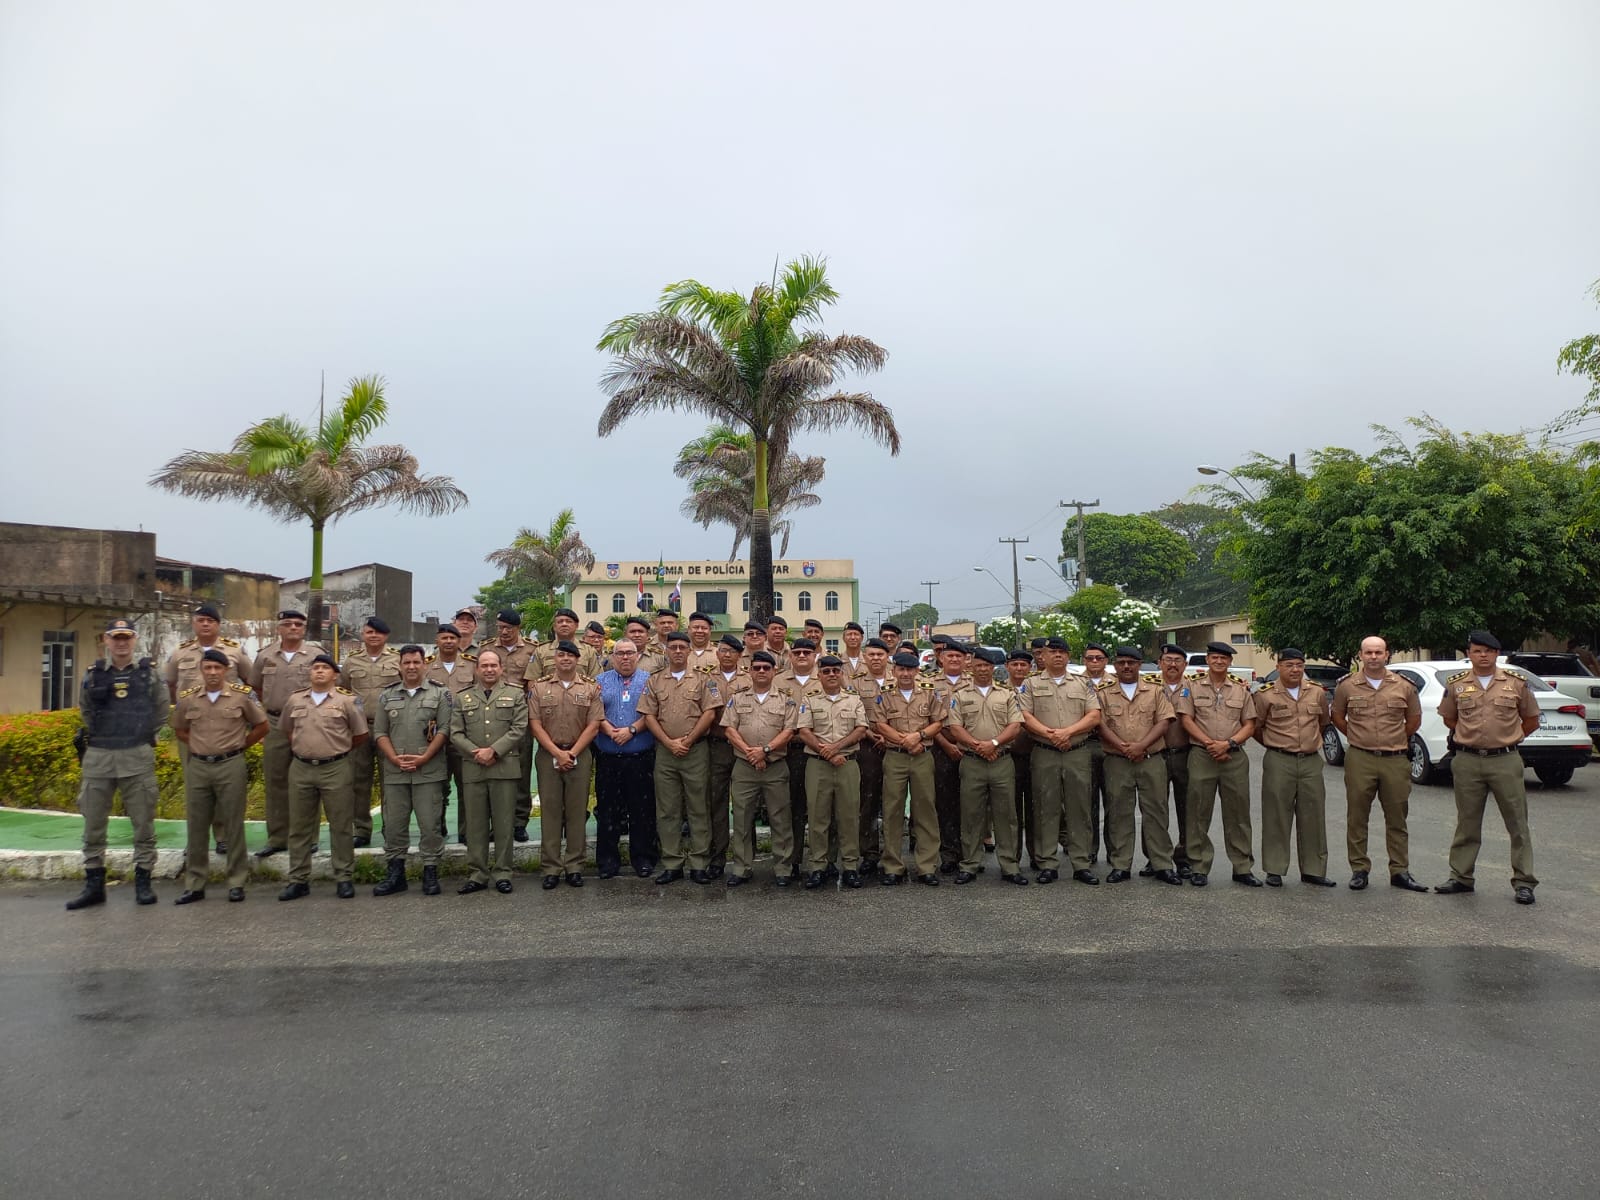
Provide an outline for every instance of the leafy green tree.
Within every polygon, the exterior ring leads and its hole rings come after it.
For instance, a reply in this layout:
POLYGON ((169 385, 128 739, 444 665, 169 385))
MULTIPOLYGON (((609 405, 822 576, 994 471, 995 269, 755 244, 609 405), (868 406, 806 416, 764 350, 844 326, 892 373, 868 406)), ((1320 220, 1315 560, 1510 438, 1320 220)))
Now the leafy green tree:
POLYGON ((540 582, 525 575, 513 574, 487 584, 476 592, 475 600, 486 607, 485 619, 489 625, 485 635, 488 640, 493 640, 494 634, 493 624, 496 614, 507 609, 514 609, 522 616, 524 630, 539 632, 541 636, 548 635, 556 606, 550 600, 549 589, 540 582))
POLYGON ((664 288, 657 310, 620 317, 607 327, 597 347, 613 356, 600 385, 611 398, 599 418, 598 432, 605 437, 639 414, 684 410, 751 434, 754 460, 750 530, 751 615, 761 620, 774 612, 769 471, 772 461, 782 462, 798 434, 854 429, 898 454, 901 439, 890 410, 867 393, 838 390, 842 374, 881 370, 887 351, 863 336, 826 333, 819 327, 824 311, 839 299, 827 278, 825 261, 806 257, 789 263, 774 284, 757 284, 749 295, 717 290, 691 278, 664 288))
POLYGON ((286 415, 266 419, 241 433, 228 451, 184 451, 151 476, 150 485, 184 496, 239 501, 262 510, 283 523, 306 521, 311 527, 312 547, 308 605, 308 638, 321 638, 323 614, 323 540, 326 527, 353 513, 390 505, 421 516, 445 515, 466 506, 468 496, 447 476, 421 476, 417 459, 405 446, 364 444, 386 421, 385 380, 375 374, 352 379, 343 400, 331 415, 321 416, 315 431, 286 415))
POLYGON ((1413 448, 1393 431, 1379 427, 1380 449, 1368 455, 1333 446, 1313 454, 1311 471, 1296 473, 1261 455, 1234 473, 1259 485, 1255 500, 1222 487, 1214 490, 1237 503, 1243 521, 1223 549, 1233 573, 1250 587, 1248 611, 1256 638, 1268 646, 1296 645, 1315 657, 1349 662, 1363 637, 1378 633, 1397 648, 1450 652, 1461 649, 1468 629, 1487 627, 1513 648, 1540 630, 1560 635, 1593 627, 1600 614, 1600 545, 1582 523, 1593 485, 1584 467, 1570 456, 1520 435, 1454 433, 1429 418, 1408 422, 1421 435, 1413 448))
MULTIPOLYGON (((1580 418, 1593 415, 1600 410, 1600 332, 1573 339, 1565 344, 1558 353, 1557 363, 1558 371, 1589 379, 1590 385, 1584 405, 1567 416, 1563 424, 1569 426, 1580 418)), ((1590 294, 1600 304, 1600 280, 1590 288, 1590 294)))
POLYGON ((1102 629, 1109 614, 1124 598, 1121 592, 1110 584, 1098 583, 1079 590, 1058 606, 1060 611, 1074 618, 1083 632, 1086 641, 1103 641, 1102 629))
POLYGON ((486 561, 501 568, 508 576, 525 579, 534 586, 535 592, 547 601, 555 600, 557 593, 572 591, 584 571, 592 569, 596 557, 577 528, 573 509, 565 508, 559 512, 545 530, 522 527, 508 546, 491 552, 486 557, 486 561))
POLYGON ((1137 645, 1148 652, 1151 644, 1151 637, 1160 618, 1159 610, 1149 602, 1133 598, 1125 598, 1112 608, 1105 618, 1100 629, 1101 640, 1111 649, 1118 644, 1137 645))
MULTIPOLYGON (((737 558, 742 544, 749 536, 754 504, 754 437, 723 425, 712 425, 703 436, 681 447, 673 473, 689 481, 690 495, 680 504, 680 513, 708 529, 714 524, 728 525, 735 535, 729 558, 737 558)), ((824 457, 802 457, 791 452, 771 464, 768 475, 768 506, 772 534, 781 539, 778 557, 786 556, 793 525, 787 514, 822 503, 813 490, 826 474, 824 457)))
POLYGON ((1225 615, 1243 611, 1249 590, 1233 577, 1218 561, 1219 550, 1238 519, 1232 508, 1205 503, 1176 501, 1146 514, 1180 535, 1188 542, 1193 557, 1185 571, 1168 589, 1166 600, 1169 607, 1190 616, 1225 615))
MULTIPOLYGON (((1119 587, 1126 593, 1149 598, 1162 598, 1192 563, 1194 555, 1186 539, 1150 515, 1095 513, 1084 516, 1085 551, 1091 579, 1119 587)), ((1076 517, 1062 531, 1063 554, 1072 558, 1077 554, 1078 525, 1076 517)))
POLYGON ((914 634, 918 627, 924 624, 932 626, 938 623, 938 611, 936 607, 920 602, 911 605, 904 610, 890 615, 886 620, 899 626, 909 635, 914 634))

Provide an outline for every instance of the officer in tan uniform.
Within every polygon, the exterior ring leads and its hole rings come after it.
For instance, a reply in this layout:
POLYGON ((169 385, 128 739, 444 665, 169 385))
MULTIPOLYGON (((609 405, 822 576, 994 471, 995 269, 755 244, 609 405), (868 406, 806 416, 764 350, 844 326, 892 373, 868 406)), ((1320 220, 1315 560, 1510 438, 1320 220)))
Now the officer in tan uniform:
POLYGON ((578 641, 577 633, 579 624, 577 614, 570 608, 557 609, 552 619, 553 640, 535 648, 528 676, 530 680, 544 679, 555 675, 555 658, 559 642, 566 641, 575 645, 579 650, 578 673, 591 680, 596 679, 602 669, 600 658, 590 646, 578 641))
POLYGON ((792 665, 789 661, 789 654, 791 647, 788 641, 788 622, 780 615, 774 615, 766 619, 766 651, 773 656, 776 671, 780 674, 790 669, 792 665))
POLYGON ((1409 873, 1407 816, 1410 787, 1409 739, 1421 725, 1420 703, 1414 686, 1388 669, 1389 651, 1385 639, 1371 635, 1360 644, 1360 670, 1342 679, 1334 689, 1331 714, 1333 723, 1349 742, 1344 768, 1347 803, 1347 848, 1352 871, 1351 890, 1364 890, 1369 883, 1368 828, 1374 795, 1383 809, 1391 886, 1410 891, 1428 891, 1409 873))
POLYGON ((309 895, 310 862, 318 844, 321 815, 325 812, 329 828, 331 863, 339 899, 353 898, 354 785, 350 761, 352 749, 368 740, 368 724, 357 694, 336 685, 337 669, 330 655, 320 653, 312 658, 310 687, 291 695, 280 722, 294 758, 290 768, 289 881, 278 897, 289 901, 309 895))
POLYGON ((723 709, 722 725, 738 757, 734 765, 730 787, 733 813, 730 849, 733 864, 725 883, 730 889, 749 882, 753 875, 755 814, 763 802, 769 817, 776 868, 775 884, 782 889, 790 885, 786 864, 793 854, 793 832, 789 817, 786 748, 795 732, 799 707, 789 693, 775 686, 773 656, 763 649, 752 656, 749 689, 732 697, 723 709))
POLYGON ((748 671, 754 653, 766 649, 766 630, 764 625, 752 620, 746 622, 743 629, 742 650, 739 666, 742 671, 748 671))
POLYGON ((1003 881, 1019 885, 1028 883, 1018 864, 1014 770, 1009 760, 1012 744, 1022 731, 1022 711, 1015 692, 995 685, 994 670, 1005 660, 1000 652, 979 649, 973 662, 971 685, 954 691, 945 724, 945 736, 962 750, 964 757, 960 765, 960 794, 962 856, 955 884, 973 882, 982 864, 984 834, 990 827, 994 829, 997 858, 1003 881))
MULTIPOLYGON (((958 869, 962 858, 961 769, 964 752, 942 726, 935 739, 934 758, 935 801, 940 833, 941 874, 950 874, 958 869)), ((944 644, 935 655, 937 671, 931 678, 936 696, 947 715, 954 701, 954 693, 969 685, 970 680, 962 674, 966 657, 965 648, 952 641, 944 644)))
MULTIPOLYGON (((708 802, 710 837, 707 873, 710 880, 724 876, 729 847, 730 789, 733 769, 737 756, 719 720, 707 733, 708 802)), ((749 673, 740 666, 744 643, 732 633, 723 636, 716 645, 717 666, 711 677, 724 704, 734 695, 750 687, 749 673)))
POLYGON ((422 647, 408 644, 399 651, 401 679, 381 692, 373 712, 371 728, 383 766, 383 834, 388 876, 372 889, 375 897, 407 891, 406 864, 413 813, 420 833, 424 895, 439 895, 438 869, 443 851, 443 804, 449 776, 445 751, 453 696, 448 689, 425 679, 426 659, 422 647))
POLYGON ((1106 757, 1104 761, 1108 860, 1112 868, 1105 881, 1112 884, 1130 879, 1133 859, 1136 809, 1144 828, 1144 843, 1157 880, 1178 886, 1182 882, 1174 867, 1166 819, 1165 759, 1156 751, 1164 744, 1166 727, 1176 716, 1161 686, 1139 676, 1143 656, 1139 647, 1125 644, 1114 648, 1115 679, 1101 682, 1096 692, 1101 706, 1100 736, 1106 757))
MULTIPOLYGON (((1098 728, 1089 734, 1091 765, 1090 803, 1091 812, 1089 857, 1091 864, 1098 861, 1103 840, 1109 848, 1111 818, 1105 804, 1104 762, 1105 752, 1098 728)), ((1101 684, 1115 679, 1107 650, 1097 643, 1088 643, 1083 652, 1083 677, 1098 689, 1101 684)), ((1061 841, 1062 845, 1068 845, 1069 831, 1063 826, 1061 841)), ((1063 811, 1064 822, 1068 814, 1063 811)))
POLYGON ((716 648, 712 640, 713 623, 711 617, 701 612, 694 612, 689 617, 687 627, 690 643, 688 669, 706 674, 714 672, 717 668, 716 648))
POLYGON ((594 758, 590 748, 605 714, 599 686, 594 679, 579 673, 580 647, 569 639, 556 643, 553 675, 529 683, 528 704, 531 736, 536 746, 535 760, 541 808, 541 850, 542 888, 552 890, 564 876, 568 885, 581 888, 587 851, 586 827, 594 758))
POLYGON ((637 669, 653 675, 666 668, 667 662, 664 651, 655 647, 650 640, 650 626, 648 620, 641 615, 628 618, 625 628, 628 639, 633 641, 639 652, 639 661, 637 669))
MULTIPOLYGON (((854 621, 848 621, 842 630, 843 650, 840 656, 844 662, 843 675, 846 687, 852 686, 854 680, 867 674, 868 668, 863 652, 865 639, 864 627, 854 621)), ((885 643, 885 660, 887 663, 887 648, 885 643)))
MULTIPOLYGON (((506 609, 499 612, 496 619, 496 639, 488 644, 497 651, 501 668, 497 683, 525 691, 533 669, 532 662, 536 648, 533 643, 524 639, 521 633, 522 617, 515 609, 506 609)), ((513 839, 520 843, 528 841, 527 825, 531 815, 531 795, 533 760, 533 751, 529 748, 517 758, 520 774, 514 814, 513 839)))
POLYGON ((1330 696, 1321 686, 1304 677, 1304 652, 1285 646, 1277 654, 1278 680, 1264 684, 1253 699, 1257 723, 1253 734, 1265 748, 1261 775, 1262 861, 1268 887, 1280 887, 1289 865, 1291 826, 1295 831, 1302 882, 1315 886, 1334 887, 1334 881, 1326 877, 1328 859, 1321 750, 1323 734, 1329 722, 1330 696))
POLYGON ((262 860, 287 849, 289 817, 289 774, 292 757, 287 739, 280 727, 282 713, 291 695, 310 686, 310 667, 314 656, 328 652, 320 643, 305 641, 306 619, 302 612, 291 609, 278 612, 278 638, 264 647, 252 664, 247 679, 265 710, 270 730, 264 741, 262 759, 265 799, 266 843, 257 854, 262 860))
MULTIPOLYGON (((1024 722, 1023 730, 1012 743, 1011 757, 1014 774, 1014 797, 1017 813, 1018 861, 1027 861, 1030 870, 1037 870, 1036 859, 1039 855, 1034 830, 1034 810, 1031 759, 1034 742, 1024 722)), ((996 683, 1015 692, 1020 705, 1025 696, 1034 667, 1034 656, 1030 650, 1019 648, 1010 652, 1004 665, 1005 676, 996 671, 996 683)))
POLYGON ((1451 763, 1458 820, 1449 855, 1450 880, 1434 889, 1443 895, 1474 892, 1474 868, 1481 844, 1483 817, 1488 794, 1492 791, 1508 833, 1515 902, 1532 905, 1538 880, 1533 874, 1531 836, 1524 782, 1524 764, 1517 748, 1520 742, 1538 729, 1540 717, 1538 702, 1522 677, 1496 665, 1501 644, 1489 631, 1479 630, 1468 634, 1469 669, 1450 678, 1438 711, 1454 736, 1455 754, 1451 763))
POLYGON ((893 886, 904 882, 906 872, 903 854, 908 790, 913 833, 916 878, 927 886, 938 886, 941 853, 939 824, 934 791, 934 737, 942 731, 948 705, 941 702, 931 682, 920 677, 917 654, 905 650, 892 658, 893 684, 876 695, 870 716, 884 744, 883 801, 882 885, 893 886))
POLYGON ((649 648, 665 656, 668 635, 679 630, 679 620, 677 612, 668 606, 654 611, 653 628, 649 641, 649 648))
POLYGON ((1092 769, 1087 735, 1101 725, 1101 707, 1096 688, 1083 677, 1070 673, 1070 647, 1063 638, 1049 637, 1041 653, 1043 672, 1029 680, 1020 700, 1024 724, 1033 739, 1032 768, 1034 816, 1033 851, 1039 871, 1038 882, 1048 885, 1059 877, 1059 829, 1068 828, 1067 855, 1075 877, 1080 882, 1098 884, 1089 853, 1091 827, 1090 792, 1092 769))
POLYGON ((1207 670, 1200 678, 1187 680, 1173 707, 1190 738, 1187 848, 1192 870, 1190 883, 1205 886, 1215 855, 1210 829, 1219 789, 1221 793, 1224 845, 1231 864, 1233 882, 1252 887, 1262 887, 1262 880, 1254 874, 1254 855, 1249 793, 1249 761, 1242 749, 1255 730, 1255 712, 1248 684, 1230 672, 1233 655, 1231 644, 1215 640, 1207 645, 1207 670))
MULTIPOLYGON (((801 862, 805 854, 807 822, 807 795, 805 785, 807 761, 802 741, 797 736, 788 742, 787 757, 791 826, 794 836, 792 858, 779 866, 787 870, 791 880, 799 880, 801 862)), ((788 668, 778 666, 774 685, 788 693, 798 706, 803 705, 810 695, 821 692, 821 684, 815 672, 817 646, 808 639, 800 638, 787 648, 788 668)))
POLYGON ((707 884, 711 839, 708 787, 709 746, 705 740, 707 732, 719 720, 723 702, 713 676, 689 668, 688 659, 692 643, 688 634, 675 630, 666 635, 668 662, 666 669, 651 674, 637 712, 656 741, 653 775, 661 869, 654 882, 663 886, 683 878, 686 860, 692 882, 707 884), (689 843, 685 853, 683 824, 689 825, 689 843))
POLYGON ((500 650, 492 646, 479 650, 476 662, 478 684, 456 696, 451 715, 450 740, 463 757, 469 877, 457 894, 469 894, 487 889, 492 878, 497 892, 510 895, 514 821, 518 789, 522 775, 519 759, 529 734, 529 706, 523 688, 502 683, 500 650), (489 856, 491 833, 495 843, 492 864, 489 856))
POLYGON ((885 746, 873 719, 877 696, 895 687, 886 644, 879 637, 863 644, 861 627, 852 622, 846 625, 845 638, 848 647, 853 637, 859 648, 858 665, 853 668, 848 657, 844 657, 844 686, 860 695, 868 717, 869 733, 860 745, 856 759, 860 772, 861 809, 858 830, 858 842, 862 861, 861 872, 864 876, 878 873, 883 852, 883 840, 881 831, 883 774, 885 746))
MULTIPOLYGON (((445 688, 453 697, 476 685, 475 654, 462 649, 462 638, 457 625, 450 623, 440 625, 437 632, 435 652, 427 657, 425 675, 427 681, 445 688)), ((453 784, 456 802, 456 826, 459 844, 466 844, 461 755, 450 742, 446 731, 445 757, 449 780, 453 784)), ((440 828, 441 836, 448 836, 443 813, 448 810, 448 793, 441 809, 440 828)))
MULTIPOLYGON (((212 603, 199 604, 192 612, 191 621, 194 637, 182 643, 163 666, 162 676, 167 685, 169 701, 175 705, 178 693, 197 687, 202 681, 200 667, 202 654, 207 649, 215 648, 227 655, 230 665, 226 682, 248 682, 251 678, 252 661, 236 640, 220 636, 220 612, 212 603)), ((226 837, 219 825, 216 830, 216 850, 219 855, 227 853, 226 837)), ((180 763, 186 765, 188 750, 181 742, 178 747, 180 763)))
POLYGON ((190 749, 184 775, 187 834, 185 888, 175 903, 184 905, 204 899, 210 864, 210 833, 214 822, 221 821, 227 848, 226 870, 230 901, 242 901, 249 870, 244 834, 244 815, 249 785, 244 750, 267 736, 269 719, 247 683, 224 680, 234 667, 227 654, 215 646, 202 653, 200 685, 180 693, 172 717, 176 737, 190 749))
POLYGON ((601 666, 601 671, 610 669, 607 653, 607 633, 604 625, 591 619, 584 628, 581 642, 592 650, 601 666))
MULTIPOLYGON (((399 654, 387 643, 391 627, 380 617, 374 615, 367 618, 361 630, 362 650, 344 655, 340 671, 340 685, 360 697, 363 710, 368 715, 376 713, 380 693, 400 678, 399 654)), ((377 765, 374 743, 369 739, 358 744, 351 752, 354 814, 354 847, 370 846, 373 832, 372 804, 377 765)))
MULTIPOLYGON (((1192 873, 1187 851, 1187 826, 1188 758, 1191 742, 1181 720, 1174 719, 1167 727, 1163 747, 1160 752, 1166 765, 1171 806, 1176 819, 1176 832, 1173 838, 1173 858, 1179 877, 1187 879, 1192 873)), ((1183 648, 1173 643, 1162 645, 1159 661, 1160 673, 1152 682, 1158 682, 1165 692, 1170 703, 1175 703, 1188 683, 1187 654, 1183 648)), ((1147 863, 1140 875, 1154 871, 1148 864, 1149 849, 1145 846, 1147 863)), ((1194 673, 1192 679, 1198 679, 1201 673, 1194 673)))
POLYGON ((796 730, 808 757, 806 776, 808 827, 804 887, 814 890, 822 885, 829 860, 829 838, 837 832, 841 881, 846 888, 858 889, 863 885, 859 871, 860 777, 856 756, 868 732, 867 715, 860 696, 843 688, 843 659, 826 654, 817 661, 820 691, 809 696, 798 713, 796 730))

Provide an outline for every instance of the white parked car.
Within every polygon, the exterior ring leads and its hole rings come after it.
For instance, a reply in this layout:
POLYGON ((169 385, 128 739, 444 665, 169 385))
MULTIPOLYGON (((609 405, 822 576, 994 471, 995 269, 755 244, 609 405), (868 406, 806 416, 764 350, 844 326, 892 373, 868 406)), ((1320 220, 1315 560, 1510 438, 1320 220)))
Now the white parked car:
MULTIPOLYGON (((1547 787, 1566 784, 1578 768, 1589 763, 1592 747, 1588 732, 1585 706, 1570 699, 1530 673, 1515 666, 1505 666, 1506 670, 1524 677, 1540 706, 1540 727, 1521 744, 1521 755, 1526 764, 1547 787)), ((1448 679, 1471 666, 1466 660, 1393 663, 1388 668, 1418 689, 1422 714, 1421 725, 1410 741, 1411 778, 1414 784, 1424 783, 1449 763, 1448 730, 1437 711, 1448 679)), ((1330 724, 1324 738, 1324 757, 1332 766, 1343 764, 1346 742, 1330 724)))

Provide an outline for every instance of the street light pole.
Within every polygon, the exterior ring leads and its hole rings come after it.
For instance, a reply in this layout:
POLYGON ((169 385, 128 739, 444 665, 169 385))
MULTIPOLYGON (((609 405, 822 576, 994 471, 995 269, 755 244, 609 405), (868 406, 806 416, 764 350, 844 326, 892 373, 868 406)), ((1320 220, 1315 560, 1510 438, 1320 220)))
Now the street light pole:
POLYGON ((1059 502, 1059 506, 1076 508, 1077 515, 1077 577, 1074 584, 1074 593, 1081 590, 1087 577, 1085 560, 1086 552, 1086 545, 1084 521, 1084 509, 1099 507, 1101 502, 1098 498, 1090 501, 1074 500, 1064 500, 1059 502))
POLYGON ((1020 575, 1017 548, 1018 544, 1028 544, 1029 538, 998 538, 998 543, 1011 545, 1013 561, 1013 575, 1014 627, 1015 648, 1021 648, 1024 642, 1020 598, 1020 575))

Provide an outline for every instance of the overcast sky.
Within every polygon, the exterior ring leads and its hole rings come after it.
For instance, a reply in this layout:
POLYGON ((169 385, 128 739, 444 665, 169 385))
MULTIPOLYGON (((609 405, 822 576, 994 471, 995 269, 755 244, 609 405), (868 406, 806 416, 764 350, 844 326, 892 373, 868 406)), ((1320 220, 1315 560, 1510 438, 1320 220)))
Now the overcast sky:
MULTIPOLYGON (((1585 288, 1600 275, 1599 5, 1587 0, 1342 3, 912 4, 272 4, 39 4, 0 0, 0 398, 7 426, 0 518, 157 531, 162 555, 296 577, 309 570, 309 532, 235 505, 190 502, 150 490, 148 475, 182 448, 222 449, 249 423, 280 411, 314 421, 319 370, 335 399, 351 375, 388 377, 389 435, 469 492, 469 509, 441 521, 361 515, 329 531, 327 568, 378 560, 414 571, 416 609, 451 610, 494 574, 483 555, 568 505, 600 558, 723 557, 731 539, 681 519, 671 460, 704 423, 666 414, 600 440, 597 338, 610 318, 652 306, 663 284, 686 277, 745 291, 783 258, 822 253, 842 297, 827 323, 885 345, 889 366, 863 383, 895 411, 905 446, 898 460, 852 436, 809 439, 799 449, 828 456, 823 506, 800 516, 790 558, 854 557, 868 620, 881 605, 933 595, 946 617, 1009 610, 1010 535, 1053 564, 1068 498, 1099 498, 1107 511, 1141 511, 1182 497, 1198 480, 1194 465, 1336 445, 1370 448, 1369 425, 1427 411, 1457 429, 1537 427, 1579 401, 1585 388, 1553 370, 1559 345, 1600 325, 1585 288)), ((1026 604, 1063 594, 1050 565, 1022 563, 1026 604)))

